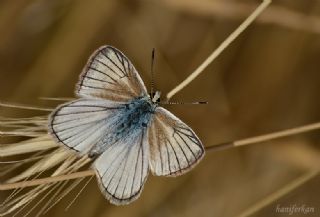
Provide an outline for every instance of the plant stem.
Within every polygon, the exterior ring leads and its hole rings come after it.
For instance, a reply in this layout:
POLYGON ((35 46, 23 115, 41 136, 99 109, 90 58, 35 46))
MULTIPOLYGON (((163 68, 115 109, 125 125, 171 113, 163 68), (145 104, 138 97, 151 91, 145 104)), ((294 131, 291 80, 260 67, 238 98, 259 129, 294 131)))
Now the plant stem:
POLYGON ((69 174, 57 176, 49 177, 38 179, 28 181, 18 182, 14 183, 0 184, 0 190, 7 190, 21 188, 39 185, 46 184, 54 182, 58 182, 68 180, 86 177, 88 176, 92 176, 95 174, 93 170, 87 170, 85 171, 77 172, 69 174))
MULTIPOLYGON (((216 145, 209 146, 205 147, 208 152, 221 150, 233 147, 236 147, 268 141, 275 139, 298 134, 319 129, 320 129, 320 122, 315 123, 285 130, 272 133, 244 139, 238 140, 231 142, 223 143, 216 145)), ((92 176, 96 173, 92 170, 87 170, 85 171, 77 172, 65 175, 50 177, 45 178, 13 183, 0 184, 0 190, 7 190, 19 188, 32 186, 51 183, 52 182, 56 182, 79 178, 83 177, 92 176)))
POLYGON ((261 142, 268 141, 279 138, 285 137, 302 133, 315 130, 320 129, 320 122, 316 122, 318 123, 315 123, 298 127, 285 130, 279 131, 272 133, 261 135, 259 136, 242 139, 230 142, 223 143, 216 145, 207 146, 206 149, 207 151, 211 151, 229 148, 232 147, 236 147, 241 146, 258 143, 261 142))
POLYGON ((172 90, 168 93, 166 97, 168 101, 174 95, 181 90, 190 83, 199 75, 203 72, 203 70, 221 54, 241 33, 259 16, 268 6, 271 2, 271 0, 263 0, 263 1, 250 15, 250 16, 245 19, 242 24, 223 41, 217 49, 215 49, 209 57, 192 73, 182 82, 172 90))

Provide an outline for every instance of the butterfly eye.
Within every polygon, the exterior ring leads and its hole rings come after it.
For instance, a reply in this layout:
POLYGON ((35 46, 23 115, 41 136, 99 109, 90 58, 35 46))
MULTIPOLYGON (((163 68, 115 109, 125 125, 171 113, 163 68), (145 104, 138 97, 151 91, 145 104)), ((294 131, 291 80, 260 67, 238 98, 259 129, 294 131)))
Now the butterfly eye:
POLYGON ((155 93, 151 93, 149 94, 151 99, 151 101, 152 99, 154 103, 155 102, 159 103, 160 101, 160 99, 159 94, 156 98, 156 101, 154 101, 156 95, 157 95, 156 91, 155 93))
POLYGON ((160 100, 161 92, 159 91, 155 91, 157 92, 152 93, 154 92, 150 93, 150 97, 153 103, 157 103, 161 101, 160 100))

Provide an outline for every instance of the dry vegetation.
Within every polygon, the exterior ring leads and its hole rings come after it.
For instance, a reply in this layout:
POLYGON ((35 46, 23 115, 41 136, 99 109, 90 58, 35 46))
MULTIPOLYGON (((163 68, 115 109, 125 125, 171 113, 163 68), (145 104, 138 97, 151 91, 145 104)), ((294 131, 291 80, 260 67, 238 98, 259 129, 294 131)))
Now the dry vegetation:
MULTIPOLYGON (((0 101, 16 102, 50 109, 16 108, 0 107, 0 129, 2 133, 0 151, 1 161, 24 160, 13 164, 0 164, 0 183, 24 181, 29 178, 38 178, 69 174, 88 168, 88 158, 79 158, 57 146, 46 133, 46 114, 61 101, 42 99, 38 97, 59 97, 72 98, 74 87, 80 72, 91 52, 103 44, 110 44, 120 49, 132 60, 146 84, 150 85, 150 63, 152 47, 156 48, 157 54, 155 67, 157 88, 166 94, 200 65, 203 61, 254 9, 261 2, 250 0, 178 0, 138 1, 94 0, 90 1, 62 0, 28 0, 14 1, 0 1, 0 101)), ((185 176, 174 178, 150 177, 139 200, 130 205, 118 207, 109 204, 100 193, 96 183, 90 176, 63 182, 53 182, 19 190, 0 192, 0 200, 7 203, 0 212, 14 210, 8 216, 28 214, 34 216, 41 211, 46 216, 112 217, 121 216, 245 216, 253 212, 256 217, 285 216, 289 214, 276 212, 277 206, 300 206, 315 207, 315 212, 304 216, 320 216, 319 136, 320 130, 219 151, 210 151, 199 165, 185 176), (65 213, 65 210, 80 190, 84 190, 65 213)), ((320 90, 319 58, 320 52, 320 0, 280 0, 275 2, 191 84, 174 96, 174 100, 184 101, 207 100, 209 105, 172 105, 167 108, 179 116, 195 130, 205 145, 209 146, 318 122, 320 118, 319 94, 320 90)), ((300 212, 290 216, 302 216, 300 212)))

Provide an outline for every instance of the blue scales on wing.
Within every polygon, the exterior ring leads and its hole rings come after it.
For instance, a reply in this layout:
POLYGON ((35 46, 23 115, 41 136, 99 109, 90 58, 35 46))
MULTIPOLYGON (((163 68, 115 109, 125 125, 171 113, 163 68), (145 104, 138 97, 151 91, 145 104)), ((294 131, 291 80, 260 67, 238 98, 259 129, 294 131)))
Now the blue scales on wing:
POLYGON ((93 146, 99 142, 103 136, 114 128, 113 124, 125 108, 125 104, 108 100, 94 99, 79 99, 59 106, 51 115, 49 119, 49 130, 56 140, 71 149, 81 153, 82 154, 87 154, 93 146))

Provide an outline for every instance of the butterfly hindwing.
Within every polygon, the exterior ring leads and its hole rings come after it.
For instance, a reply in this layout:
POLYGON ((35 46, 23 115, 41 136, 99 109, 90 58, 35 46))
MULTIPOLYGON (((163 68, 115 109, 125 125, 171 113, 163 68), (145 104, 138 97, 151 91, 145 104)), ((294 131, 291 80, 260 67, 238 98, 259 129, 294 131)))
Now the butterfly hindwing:
POLYGON ((128 204, 139 197, 147 177, 149 168, 148 159, 148 147, 147 136, 144 128, 140 132, 133 135, 130 135, 122 140, 108 147, 108 149, 94 161, 93 166, 96 172, 100 188, 106 198, 110 200, 111 203, 118 205, 128 204))
POLYGON ((135 68, 126 56, 120 51, 110 46, 103 46, 94 52, 90 58, 81 75, 79 83, 78 83, 76 92, 78 96, 87 97, 102 98, 117 101, 127 101, 135 97, 143 95, 147 95, 147 91, 143 82, 135 68))
POLYGON ((107 133, 112 129, 112 120, 115 120, 119 114, 120 115, 124 105, 118 102, 113 102, 108 100, 92 99, 79 99, 59 106, 49 117, 49 132, 55 137, 57 141, 63 144, 69 148, 82 153, 87 153, 91 147, 95 144, 107 133))
POLYGON ((184 123, 170 112, 163 108, 157 106, 155 113, 155 115, 148 131, 150 148, 150 169, 154 175, 163 176, 176 176, 188 171, 204 156, 204 148, 201 142, 191 128, 184 123))

